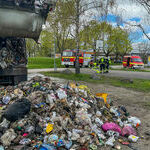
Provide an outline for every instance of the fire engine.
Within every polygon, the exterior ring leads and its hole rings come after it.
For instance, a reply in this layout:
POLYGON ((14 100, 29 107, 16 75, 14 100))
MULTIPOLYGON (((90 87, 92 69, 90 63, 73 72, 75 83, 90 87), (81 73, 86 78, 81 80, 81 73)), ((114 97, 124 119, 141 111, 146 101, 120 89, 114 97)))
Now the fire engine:
MULTIPOLYGON (((62 61, 61 63, 63 66, 64 64, 67 69, 69 66, 73 66, 75 67, 76 60, 77 56, 77 50, 64 50, 62 54, 62 61)), ((90 62, 92 59, 92 57, 94 54, 93 50, 87 50, 89 51, 83 50, 79 52, 79 61, 80 67, 84 67, 82 66, 88 67, 90 62)))

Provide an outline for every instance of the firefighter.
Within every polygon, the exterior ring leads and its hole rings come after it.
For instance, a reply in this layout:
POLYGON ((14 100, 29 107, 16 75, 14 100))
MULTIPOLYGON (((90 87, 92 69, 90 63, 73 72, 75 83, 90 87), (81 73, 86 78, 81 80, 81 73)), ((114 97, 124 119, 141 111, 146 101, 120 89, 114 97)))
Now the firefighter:
POLYGON ((100 73, 104 73, 105 71, 105 61, 104 57, 101 57, 99 63, 100 69, 100 73))
POLYGON ((99 62, 97 58, 96 62, 93 63, 93 68, 91 68, 95 71, 97 72, 95 73, 100 73, 99 68, 99 62))
POLYGON ((109 69, 111 62, 111 60, 108 56, 106 59, 106 73, 110 72, 109 71, 109 69))

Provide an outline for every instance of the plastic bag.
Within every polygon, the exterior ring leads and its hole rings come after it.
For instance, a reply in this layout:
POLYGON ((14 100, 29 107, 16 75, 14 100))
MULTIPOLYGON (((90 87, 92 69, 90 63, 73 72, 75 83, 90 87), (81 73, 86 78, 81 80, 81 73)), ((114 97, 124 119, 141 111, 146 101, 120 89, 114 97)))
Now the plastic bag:
POLYGON ((110 137, 105 144, 110 146, 114 146, 115 138, 114 137, 110 137))
POLYGON ((52 93, 53 94, 48 94, 46 100, 47 103, 52 105, 52 103, 53 105, 56 99, 56 96, 52 93))
POLYGON ((123 136, 128 135, 128 136, 131 135, 135 135, 136 137, 137 134, 134 128, 130 126, 125 126, 122 130, 122 134, 123 136))
POLYGON ((0 127, 4 128, 8 128, 8 127, 10 123, 8 120, 4 119, 2 123, 0 123, 0 127))
POLYGON ((91 125, 91 119, 88 114, 86 110, 84 109, 82 109, 76 113, 76 117, 78 120, 82 125, 87 125, 87 124, 91 125))
POLYGON ((10 145, 12 141, 16 138, 17 134, 15 133, 13 129, 10 129, 6 131, 1 138, 1 141, 3 145, 8 146, 10 145))
POLYGON ((63 99, 67 98, 67 95, 65 91, 61 89, 58 89, 57 92, 57 97, 58 95, 59 99, 63 99))
POLYGON ((19 143, 23 145, 29 144, 31 141, 29 138, 25 138, 23 139, 19 142, 19 143))
POLYGON ((22 118, 27 114, 29 113, 31 105, 30 101, 28 99, 22 98, 24 99, 21 99, 14 103, 8 106, 7 110, 4 112, 4 116, 7 120, 11 121, 15 121, 22 118))
POLYGON ((112 123, 106 123, 102 125, 102 129, 105 131, 106 131, 110 130, 115 131, 119 133, 121 136, 121 129, 117 124, 110 122, 112 123))
POLYGON ((10 96, 4 96, 2 100, 2 101, 4 104, 8 104, 10 102, 11 98, 10 96))

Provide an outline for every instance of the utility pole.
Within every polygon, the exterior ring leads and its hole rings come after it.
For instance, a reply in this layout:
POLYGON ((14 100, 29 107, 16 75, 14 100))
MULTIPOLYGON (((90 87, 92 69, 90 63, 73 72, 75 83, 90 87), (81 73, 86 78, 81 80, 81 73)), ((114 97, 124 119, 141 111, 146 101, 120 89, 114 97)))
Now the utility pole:
POLYGON ((54 72, 58 71, 57 70, 56 62, 55 58, 56 54, 56 37, 54 37, 54 72))
POLYGON ((77 52, 76 56, 77 54, 76 59, 76 63, 75 67, 76 71, 75 69, 76 74, 80 74, 80 69, 79 58, 79 54, 80 44, 79 46, 80 42, 79 35, 79 30, 80 26, 79 28, 79 23, 80 19, 79 21, 80 17, 79 19, 80 15, 80 0, 76 0, 76 42, 77 52))

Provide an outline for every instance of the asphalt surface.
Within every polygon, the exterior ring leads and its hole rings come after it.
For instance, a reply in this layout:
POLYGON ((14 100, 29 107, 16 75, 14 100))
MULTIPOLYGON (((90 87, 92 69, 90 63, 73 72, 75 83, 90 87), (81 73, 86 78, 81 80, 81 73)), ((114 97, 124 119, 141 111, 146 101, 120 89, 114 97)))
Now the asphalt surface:
MULTIPOLYGON (((123 77, 125 78, 136 79, 134 78, 139 79, 149 79, 150 81, 150 72, 141 72, 127 71, 111 70, 108 74, 104 74, 105 76, 112 77, 123 77)), ((43 72, 54 71, 54 69, 52 68, 48 69, 29 69, 28 72, 29 74, 33 74, 36 75, 38 73, 43 72)), ((88 68, 81 68, 81 73, 91 74, 95 73, 95 72, 88 68)), ((57 71, 62 71, 66 69, 67 68, 57 68, 57 71)), ((75 69, 71 68, 69 69, 73 72, 75 72, 75 69)))

